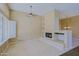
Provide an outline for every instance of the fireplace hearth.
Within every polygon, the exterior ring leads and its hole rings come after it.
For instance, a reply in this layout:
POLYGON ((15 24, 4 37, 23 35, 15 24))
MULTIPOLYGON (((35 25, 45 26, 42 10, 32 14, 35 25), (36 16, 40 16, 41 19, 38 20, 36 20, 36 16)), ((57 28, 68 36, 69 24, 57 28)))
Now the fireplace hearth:
POLYGON ((52 38, 52 33, 45 33, 45 36, 49 38, 52 38))

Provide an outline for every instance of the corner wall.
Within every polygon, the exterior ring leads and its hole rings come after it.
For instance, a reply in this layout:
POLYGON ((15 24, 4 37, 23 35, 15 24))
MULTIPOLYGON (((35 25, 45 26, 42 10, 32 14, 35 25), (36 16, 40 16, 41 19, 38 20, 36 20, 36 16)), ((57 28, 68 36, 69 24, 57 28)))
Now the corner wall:
POLYGON ((7 3, 0 3, 0 12, 1 12, 8 18, 10 18, 10 11, 7 5, 7 3))

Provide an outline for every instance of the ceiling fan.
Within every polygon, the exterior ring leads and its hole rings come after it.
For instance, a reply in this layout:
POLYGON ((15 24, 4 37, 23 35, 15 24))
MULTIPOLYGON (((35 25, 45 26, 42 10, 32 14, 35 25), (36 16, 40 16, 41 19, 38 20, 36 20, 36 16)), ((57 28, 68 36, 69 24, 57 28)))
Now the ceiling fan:
POLYGON ((28 16, 38 16, 36 14, 32 13, 32 6, 30 6, 30 14, 29 12, 28 16))

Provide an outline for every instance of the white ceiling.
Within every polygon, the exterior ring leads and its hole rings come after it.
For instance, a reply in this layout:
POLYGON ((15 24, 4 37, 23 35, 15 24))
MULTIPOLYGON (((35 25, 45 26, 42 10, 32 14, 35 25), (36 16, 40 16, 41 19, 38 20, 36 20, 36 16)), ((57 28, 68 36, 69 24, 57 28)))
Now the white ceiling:
POLYGON ((30 13, 30 7, 28 7, 32 5, 33 7, 32 11, 33 9, 33 13, 37 14, 38 15, 43 15, 47 13, 56 9, 56 10, 60 11, 61 15, 61 19, 62 18, 70 16, 68 17, 73 16, 79 15, 79 4, 77 3, 69 3, 71 4, 66 3, 60 4, 62 3, 58 4, 60 3, 34 3, 36 4, 32 3, 13 3, 9 4, 10 9, 23 12, 30 13))

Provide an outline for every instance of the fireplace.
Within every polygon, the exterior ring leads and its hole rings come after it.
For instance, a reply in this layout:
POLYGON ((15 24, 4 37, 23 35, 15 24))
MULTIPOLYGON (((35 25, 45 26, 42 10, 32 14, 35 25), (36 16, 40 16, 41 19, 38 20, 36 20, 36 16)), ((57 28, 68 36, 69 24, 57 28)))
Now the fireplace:
POLYGON ((49 38, 52 38, 52 33, 45 33, 45 36, 49 38))

